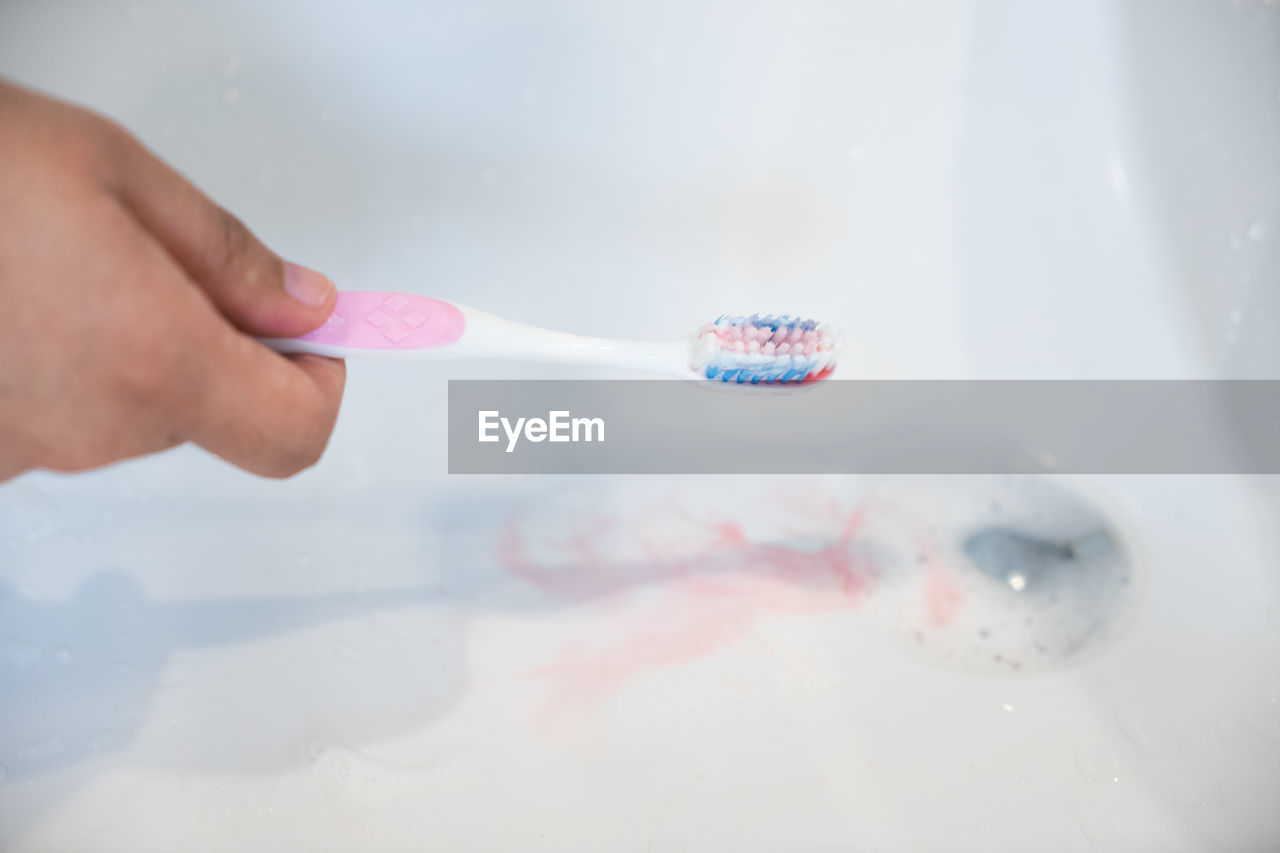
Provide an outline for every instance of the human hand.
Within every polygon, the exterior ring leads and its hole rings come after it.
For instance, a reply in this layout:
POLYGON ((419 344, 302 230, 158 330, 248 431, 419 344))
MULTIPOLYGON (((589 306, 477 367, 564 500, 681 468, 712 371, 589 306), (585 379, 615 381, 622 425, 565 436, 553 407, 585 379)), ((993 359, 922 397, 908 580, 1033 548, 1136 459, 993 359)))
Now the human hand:
POLYGON ((285 357, 268 350, 249 336, 292 337, 316 328, 330 315, 336 299, 333 284, 320 274, 283 261, 233 218, 118 126, 94 114, 0 81, 0 481, 33 467, 72 472, 193 442, 254 474, 287 477, 319 460, 337 415, 346 378, 343 361, 304 355, 285 357))

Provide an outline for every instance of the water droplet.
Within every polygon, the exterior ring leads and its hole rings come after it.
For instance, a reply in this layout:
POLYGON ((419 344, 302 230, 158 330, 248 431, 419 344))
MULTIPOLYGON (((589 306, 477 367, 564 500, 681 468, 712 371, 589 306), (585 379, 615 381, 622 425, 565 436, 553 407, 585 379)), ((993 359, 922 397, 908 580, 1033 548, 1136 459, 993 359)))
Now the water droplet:
POLYGON ((1015 713, 1015 707, 1007 702, 1002 705, 1003 710, 1008 713, 1011 714, 1015 713))
POLYGON ((1261 243, 1266 239, 1267 233, 1267 223, 1263 220, 1259 219, 1252 223, 1248 231, 1250 239, 1255 243, 1261 243))
POLYGON ((1242 246, 1242 240, 1239 234, 1233 232, 1229 237, 1228 243, 1233 250, 1239 250, 1242 246))
POLYGON ((848 150, 848 155, 849 159, 855 162, 860 162, 865 159, 867 153, 864 147, 857 145, 851 145, 848 150))
POLYGON ((1280 744, 1280 706, 1269 704, 1260 709, 1240 712, 1239 719, 1244 727, 1274 744, 1280 744))
POLYGON ((1140 752, 1149 757, 1155 754, 1152 744, 1151 736, 1146 725, 1135 710, 1120 707, 1116 712, 1116 720, 1121 731, 1125 736, 1140 752))
POLYGON ((198 834, 184 837, 178 843, 175 849, 176 853, 210 853, 218 848, 204 835, 198 834))
POLYGON ((32 483, 20 482, 6 486, 0 497, 0 536, 12 537, 33 544, 48 537, 56 531, 63 516, 58 503, 53 497, 32 483))
POLYGON ((327 124, 332 123, 336 117, 336 110, 330 106, 325 106, 320 113, 320 119, 322 123, 327 124))
POLYGON ((3 787, 7 779, 7 766, 2 762, 0 762, 0 787, 3 787))
POLYGON ((1115 196, 1122 201, 1128 197, 1129 186, 1128 182, 1127 171, 1122 163, 1118 158, 1113 156, 1112 160, 1109 166, 1109 175, 1115 196))
POLYGON ((333 746, 317 743, 307 744, 305 752, 307 758, 313 767, 321 774, 330 778, 345 780, 352 775, 352 753, 344 747, 333 746))
POLYGON ((1124 845, 1125 838, 1112 819, 1108 815, 1099 814, 1083 818, 1080 823, 1081 832, 1090 843, 1101 849, 1121 849, 1124 845))
POLYGON ((337 655, 342 658, 349 661, 356 661, 360 660, 360 655, 356 648, 346 642, 339 642, 334 645, 334 650, 337 655))
POLYGON ((55 737, 45 739, 24 744, 18 751, 17 756, 21 761, 30 762, 39 762, 49 760, 63 754, 64 746, 61 740, 55 737))
POLYGON ((1186 773, 1174 779, 1168 790, 1170 801, 1178 808, 1184 810, 1207 808, 1217 805, 1222 799, 1221 785, 1216 779, 1193 773, 1186 773))
POLYGON ((498 180, 498 174, 496 170, 497 169, 489 168, 483 171, 482 176, 482 180, 485 184, 492 185, 498 180))
POLYGON ((94 753, 99 753, 116 747, 123 743, 123 738, 117 731, 110 729, 104 729, 96 732, 89 738, 87 745, 90 751, 94 753))
POLYGON ((55 650, 53 656, 58 663, 64 664, 69 664, 72 660, 72 654, 66 645, 59 645, 55 650))
POLYGON ((240 97, 240 93, 238 89, 234 87, 228 87, 225 91, 225 98, 228 103, 236 103, 240 97))
MULTIPOLYGON (((1262 692, 1258 706, 1244 709, 1233 715, 1235 721, 1235 727, 1259 737, 1272 744, 1280 744, 1280 681, 1272 683, 1262 692)), ((1227 720, 1228 727, 1231 721, 1227 720)))
POLYGON ((27 669, 37 663, 43 655, 43 651, 36 645, 12 639, 0 639, 0 661, 13 669, 20 671, 27 669))
POLYGON ((233 77, 238 73, 241 63, 241 57, 237 54, 231 54, 227 60, 224 69, 224 76, 229 79, 233 77))
POLYGON ((1112 754, 1090 749, 1086 749, 1077 753, 1075 760, 1075 766, 1082 776, 1091 781, 1116 783, 1120 782, 1121 764, 1118 758, 1112 754))

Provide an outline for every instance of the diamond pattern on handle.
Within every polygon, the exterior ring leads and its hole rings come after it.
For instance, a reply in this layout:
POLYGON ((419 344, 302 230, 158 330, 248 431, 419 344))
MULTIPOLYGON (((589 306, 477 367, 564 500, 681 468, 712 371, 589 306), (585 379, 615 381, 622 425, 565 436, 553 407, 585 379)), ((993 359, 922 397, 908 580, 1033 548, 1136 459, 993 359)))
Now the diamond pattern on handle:
POLYGON ((459 339, 465 328, 465 318, 457 307, 446 302, 415 294, 371 291, 340 291, 334 311, 321 327, 301 336, 302 340, 323 344, 356 349, 389 349, 424 348, 447 345, 459 339))
POLYGON ((400 316, 411 303, 403 295, 393 294, 381 303, 390 313, 379 308, 366 315, 366 319, 372 326, 383 331, 383 336, 394 343, 400 343, 410 334, 411 330, 422 326, 427 320, 426 316, 414 309, 400 316))

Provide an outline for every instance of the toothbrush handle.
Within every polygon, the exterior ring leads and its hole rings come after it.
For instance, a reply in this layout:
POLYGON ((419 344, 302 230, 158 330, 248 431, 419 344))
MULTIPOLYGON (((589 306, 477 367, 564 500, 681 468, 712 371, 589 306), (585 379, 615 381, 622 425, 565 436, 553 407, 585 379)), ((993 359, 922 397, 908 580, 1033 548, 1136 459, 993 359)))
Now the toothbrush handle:
POLYGON ((460 308, 447 302, 418 294, 376 291, 339 291, 333 312, 323 325, 309 333, 295 338, 269 338, 261 342, 282 353, 307 353, 330 356, 375 355, 443 347, 458 341, 466 329, 466 320, 460 308))

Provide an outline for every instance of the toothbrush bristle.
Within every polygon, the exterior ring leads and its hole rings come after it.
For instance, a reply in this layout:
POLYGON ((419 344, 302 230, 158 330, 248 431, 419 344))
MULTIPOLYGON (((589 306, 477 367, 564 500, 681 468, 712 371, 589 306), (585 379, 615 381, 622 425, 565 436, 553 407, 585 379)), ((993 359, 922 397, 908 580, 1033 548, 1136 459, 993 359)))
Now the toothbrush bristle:
POLYGON ((743 384, 787 384, 813 381, 827 377, 833 370, 843 344, 842 335, 825 324, 788 315, 754 315, 747 316, 723 315, 700 328, 696 334, 691 362, 692 368, 707 379, 743 384))

